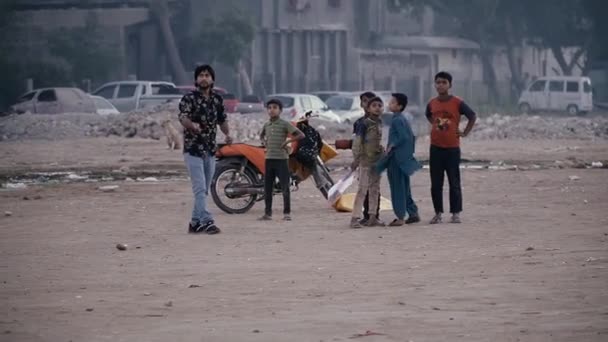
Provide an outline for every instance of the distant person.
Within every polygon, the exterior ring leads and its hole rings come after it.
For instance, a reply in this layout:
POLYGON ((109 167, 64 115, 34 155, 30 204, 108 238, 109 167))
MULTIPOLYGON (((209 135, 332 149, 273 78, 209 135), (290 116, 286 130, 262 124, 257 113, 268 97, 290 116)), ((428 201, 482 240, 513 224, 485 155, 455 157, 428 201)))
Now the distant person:
POLYGON ((188 227, 189 233, 197 233, 216 234, 221 232, 206 206, 206 200, 215 170, 216 137, 218 124, 225 137, 225 142, 231 145, 232 139, 229 133, 229 128, 221 96, 212 89, 215 78, 215 73, 212 67, 208 65, 203 65, 196 68, 194 75, 196 89, 183 96, 179 105, 179 119, 184 128, 184 158, 191 180, 194 197, 194 205, 191 220, 188 227))
POLYGON ((368 116, 361 125, 353 143, 357 147, 353 149, 354 156, 354 160, 351 166, 353 171, 359 169, 359 185, 353 208, 353 212, 350 224, 351 228, 361 228, 363 225, 368 226, 383 226, 384 224, 376 215, 372 216, 365 222, 360 222, 365 197, 368 196, 371 200, 369 207, 370 213, 377 213, 379 210, 379 201, 373 200, 380 196, 380 182, 381 176, 374 166, 384 156, 384 150, 382 146, 382 122, 380 117, 383 111, 383 103, 380 98, 375 97, 369 101, 367 108, 369 109, 368 116))
POLYGON ((418 210, 412 196, 410 177, 414 172, 420 169, 420 165, 414 156, 415 150, 415 137, 409 122, 403 112, 406 108, 408 103, 408 99, 406 95, 401 93, 393 93, 388 108, 393 114, 390 125, 387 150, 387 156, 388 160, 387 171, 391 194, 391 200, 396 219, 391 222, 388 226, 400 226, 420 222, 418 210), (406 212, 409 218, 404 221, 406 212))
POLYGON ((435 215, 429 223, 434 224, 442 222, 443 204, 443 193, 444 173, 447 174, 449 185, 449 194, 451 219, 451 223, 461 223, 460 215, 463 205, 460 174, 460 163, 461 159, 460 138, 468 136, 474 126, 476 119, 476 113, 460 98, 450 94, 450 89, 452 85, 452 77, 449 73, 441 71, 435 77, 435 88, 438 95, 429 102, 426 109, 426 116, 432 127, 431 132, 430 160, 431 192, 435 215), (459 129, 461 115, 465 116, 469 120, 463 133, 459 129))
MULTIPOLYGON (((369 116, 369 111, 368 105, 370 100, 376 97, 375 93, 367 91, 361 94, 360 97, 360 106, 363 110, 364 116, 355 121, 353 125, 353 136, 361 135, 364 136, 365 134, 365 121, 369 116)), ((365 199, 363 205, 363 217, 360 224, 366 224, 370 217, 369 212, 369 194, 366 194, 365 199)), ((380 203, 381 197, 379 192, 377 200, 378 202, 377 210, 375 214, 376 219, 380 222, 379 217, 380 203)), ((353 143, 353 153, 357 147, 353 143)))
POLYGON ((283 196, 283 212, 285 221, 291 221, 290 182, 290 173, 288 163, 288 144, 305 137, 303 133, 289 122, 280 118, 283 107, 282 102, 276 99, 270 99, 266 105, 269 117, 269 121, 264 124, 260 137, 266 148, 264 183, 265 213, 259 220, 272 220, 272 210, 274 187, 275 181, 278 176, 283 196), (289 135, 293 135, 293 139, 287 140, 289 135))

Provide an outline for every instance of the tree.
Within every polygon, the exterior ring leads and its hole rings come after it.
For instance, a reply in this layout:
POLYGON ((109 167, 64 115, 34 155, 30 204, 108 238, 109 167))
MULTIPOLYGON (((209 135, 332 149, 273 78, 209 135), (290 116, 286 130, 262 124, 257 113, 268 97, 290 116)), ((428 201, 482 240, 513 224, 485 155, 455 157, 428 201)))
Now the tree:
POLYGON ((585 74, 592 68, 604 64, 608 63, 608 44, 600 44, 608 35, 608 21, 604 18, 606 13, 608 12, 608 2, 603 0, 586 0, 582 2, 586 15, 590 22, 590 33, 591 39, 594 43, 589 46, 587 53, 587 61, 583 70, 585 74))
POLYGON ((27 44, 25 32, 26 18, 16 15, 15 6, 19 0, 5 0, 0 3, 0 75, 2 75, 2 82, 0 82, 0 109, 5 109, 15 101, 26 89, 24 80, 31 78, 35 80, 35 86, 40 87, 55 85, 66 85, 67 79, 65 65, 49 64, 37 54, 35 58, 30 58, 31 53, 27 44))
POLYGON ((501 0, 406 0, 395 2, 395 0, 387 0, 392 2, 390 6, 407 6, 418 9, 428 6, 451 22, 445 25, 457 27, 457 31, 453 34, 478 43, 480 47, 479 54, 483 69, 484 82, 488 87, 491 101, 495 103, 499 101, 499 94, 497 84, 497 79, 493 61, 495 50, 497 43, 505 39, 501 36, 504 32, 497 27, 499 21, 501 0))
MULTIPOLYGON (((521 0, 400 0, 398 4, 417 7, 429 6, 439 13, 453 19, 458 27, 456 34, 464 38, 477 42, 480 46, 480 59, 483 65, 484 77, 492 98, 498 99, 498 92, 496 88, 496 77, 493 65, 493 53, 499 48, 504 48, 511 72, 512 94, 517 97, 525 85, 526 80, 523 78, 520 52, 527 42, 552 50, 563 74, 570 75, 575 66, 579 66, 591 43, 589 31, 592 21, 585 11, 584 2, 595 2, 600 6, 599 0, 537 0, 533 1, 521 0), (566 59, 565 48, 577 48, 570 61, 566 59)), ((394 7, 395 0, 389 0, 394 7)))
POLYGON ((79 85, 81 81, 87 79, 92 80, 105 81, 115 69, 115 65, 119 64, 119 57, 116 46, 105 43, 103 33, 99 26, 97 16, 91 12, 87 18, 83 27, 67 28, 61 28, 51 31, 48 35, 48 39, 49 51, 52 56, 58 59, 60 64, 63 60, 69 71, 69 75, 68 79, 74 84, 79 85))
POLYGON ((149 0, 150 11, 152 12, 157 21, 165 47, 165 48, 174 76, 179 84, 185 84, 189 83, 190 78, 187 77, 183 63, 183 61, 177 46, 175 38, 171 27, 169 7, 166 0, 149 0))
POLYGON ((206 24, 204 28, 190 40, 191 44, 189 51, 193 51, 191 57, 197 59, 201 58, 212 63, 221 63, 232 68, 239 73, 242 82, 245 89, 245 93, 252 94, 253 90, 244 60, 244 56, 246 55, 250 48, 255 35, 255 28, 249 17, 234 8, 229 11, 225 12, 217 18, 211 17, 202 19, 206 24))
POLYGON ((551 50, 559 65, 563 75, 572 75, 574 67, 582 65, 581 61, 585 56, 591 44, 593 37, 591 33, 592 22, 583 3, 589 0, 534 0, 519 4, 526 9, 521 11, 528 38, 537 45, 551 50), (564 53, 567 48, 575 49, 569 62, 564 53))

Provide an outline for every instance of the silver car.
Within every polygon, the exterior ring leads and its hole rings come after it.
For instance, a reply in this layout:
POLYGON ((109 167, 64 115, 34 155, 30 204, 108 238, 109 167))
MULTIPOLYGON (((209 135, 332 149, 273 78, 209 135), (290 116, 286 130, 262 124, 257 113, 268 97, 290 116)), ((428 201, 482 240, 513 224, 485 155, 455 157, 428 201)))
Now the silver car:
POLYGON ((273 94, 268 96, 266 100, 273 99, 277 99, 283 103, 283 111, 281 117, 287 120, 296 120, 303 116, 307 112, 312 111, 312 114, 316 116, 320 120, 337 123, 341 123, 342 119, 335 113, 317 96, 306 94, 284 93, 282 94, 273 94))
POLYGON ((95 113, 96 109, 93 101, 88 94, 77 88, 58 88, 46 88, 34 90, 23 95, 16 101, 18 102, 11 107, 11 111, 17 113, 23 113, 28 112, 32 113, 55 114, 70 112, 87 113, 95 113))
POLYGON ((109 101, 104 98, 99 96, 91 95, 92 100, 93 99, 96 109, 97 114, 102 115, 116 115, 121 113, 109 102, 109 101))
POLYGON ((365 114, 360 106, 360 100, 359 95, 351 94, 346 94, 344 95, 336 95, 329 98, 326 101, 327 106, 340 117, 343 122, 350 123, 355 121, 365 114))
POLYGON ((173 83, 168 82, 136 81, 122 81, 118 82, 113 82, 105 84, 93 92, 93 95, 102 97, 106 99, 111 103, 121 112, 128 112, 134 110, 164 104, 173 101, 179 101, 183 96, 173 83))

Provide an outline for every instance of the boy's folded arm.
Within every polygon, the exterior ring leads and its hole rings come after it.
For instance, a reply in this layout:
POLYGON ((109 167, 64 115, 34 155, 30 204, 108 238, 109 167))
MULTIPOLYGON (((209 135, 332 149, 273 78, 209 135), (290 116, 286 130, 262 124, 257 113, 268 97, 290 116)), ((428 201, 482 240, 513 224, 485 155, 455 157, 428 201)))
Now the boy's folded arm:
POLYGON ((406 127, 404 122, 399 120, 394 120, 391 125, 392 125, 391 129, 392 135, 389 135, 389 141, 388 143, 390 148, 396 148, 401 146, 407 143, 407 142, 410 137, 408 133, 407 127, 406 127))
POLYGON ((430 103, 428 103, 425 112, 425 117, 427 118, 428 122, 432 124, 432 113, 430 103))
POLYGON ((296 128, 296 129, 292 134, 294 140, 300 140, 305 138, 305 134, 300 130, 296 128))
POLYGON ((362 145, 363 139, 360 135, 355 135, 353 138, 352 151, 353 153, 354 163, 359 163, 361 159, 363 151, 363 147, 362 145))
POLYGON ((477 117, 476 113, 463 101, 462 101, 459 106, 459 111, 467 117, 468 121, 467 125, 464 132, 463 133, 464 136, 467 136, 473 128, 474 125, 476 121, 477 117))

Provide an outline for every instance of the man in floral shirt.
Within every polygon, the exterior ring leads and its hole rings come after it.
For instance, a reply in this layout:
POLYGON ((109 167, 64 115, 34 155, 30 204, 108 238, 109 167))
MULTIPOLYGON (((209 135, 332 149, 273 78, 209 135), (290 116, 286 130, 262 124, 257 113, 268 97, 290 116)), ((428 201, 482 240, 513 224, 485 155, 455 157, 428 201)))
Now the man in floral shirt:
POLYGON ((221 96, 212 89, 215 78, 215 73, 212 67, 208 65, 197 66, 194 75, 196 89, 184 96, 179 105, 179 119, 184 128, 184 160, 190 175, 194 197, 194 207, 188 229, 190 233, 218 234, 220 230, 216 225, 211 214, 206 207, 206 200, 215 170, 216 135, 218 125, 226 137, 226 144, 232 143, 232 139, 229 134, 229 129, 226 115, 224 111, 223 100, 221 96))

